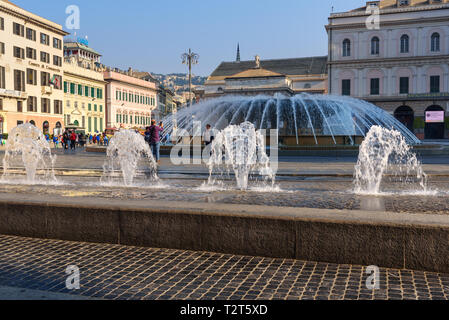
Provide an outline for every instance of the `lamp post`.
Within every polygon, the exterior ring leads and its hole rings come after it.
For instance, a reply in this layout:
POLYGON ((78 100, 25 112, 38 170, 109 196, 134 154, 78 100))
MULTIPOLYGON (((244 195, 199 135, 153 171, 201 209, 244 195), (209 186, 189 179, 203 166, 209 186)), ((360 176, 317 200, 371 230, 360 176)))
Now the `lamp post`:
POLYGON ((192 104, 192 78, 191 80, 192 75, 191 70, 192 72, 192 65, 194 65, 198 64, 199 56, 199 55, 193 52, 192 52, 190 48, 188 53, 185 53, 181 56, 183 64, 187 64, 189 68, 189 108, 192 104))

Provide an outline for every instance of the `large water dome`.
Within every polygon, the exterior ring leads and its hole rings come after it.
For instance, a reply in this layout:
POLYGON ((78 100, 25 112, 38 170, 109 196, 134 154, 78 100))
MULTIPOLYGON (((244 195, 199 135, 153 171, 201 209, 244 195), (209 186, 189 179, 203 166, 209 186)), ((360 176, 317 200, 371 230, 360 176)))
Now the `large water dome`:
POLYGON ((205 101, 188 108, 182 109, 164 119, 165 130, 163 134, 171 134, 174 129, 178 128, 193 132, 194 122, 201 121, 203 129, 207 124, 211 124, 216 130, 222 130, 231 125, 239 125, 245 122, 250 122, 258 129, 279 129, 279 138, 290 137, 294 144, 300 144, 308 137, 312 145, 327 144, 358 144, 355 137, 365 137, 371 128, 376 125, 384 128, 397 130, 403 135, 409 144, 419 144, 420 142, 414 134, 387 112, 368 102, 348 97, 320 95, 301 94, 291 97, 278 95, 274 97, 266 96, 247 97, 243 96, 229 96, 205 101))

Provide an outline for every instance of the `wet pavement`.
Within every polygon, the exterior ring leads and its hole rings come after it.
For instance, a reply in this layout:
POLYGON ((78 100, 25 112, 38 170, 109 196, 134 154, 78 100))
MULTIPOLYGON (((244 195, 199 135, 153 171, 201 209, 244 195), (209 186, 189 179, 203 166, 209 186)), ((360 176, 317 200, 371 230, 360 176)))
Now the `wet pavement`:
POLYGON ((0 192, 12 194, 44 194, 54 197, 72 198, 77 197, 95 197, 104 199, 147 200, 150 207, 152 200, 232 204, 261 205, 279 207, 314 208, 323 209, 356 210, 391 212, 409 214, 418 213, 449 215, 449 181, 443 178, 434 178, 429 181, 428 190, 425 192, 412 185, 406 187, 398 182, 385 182, 382 189, 384 193, 376 196, 355 194, 352 180, 348 178, 332 178, 326 177, 318 178, 300 178, 296 177, 292 180, 277 181, 274 186, 268 185, 261 181, 251 181, 249 190, 245 191, 237 190, 232 177, 218 184, 212 186, 208 185, 206 180, 200 178, 170 179, 162 178, 158 181, 149 180, 142 177, 136 179, 133 185, 126 187, 120 179, 105 183, 99 178, 58 177, 59 184, 53 185, 24 185, 19 181, 12 180, 0 182, 0 192))

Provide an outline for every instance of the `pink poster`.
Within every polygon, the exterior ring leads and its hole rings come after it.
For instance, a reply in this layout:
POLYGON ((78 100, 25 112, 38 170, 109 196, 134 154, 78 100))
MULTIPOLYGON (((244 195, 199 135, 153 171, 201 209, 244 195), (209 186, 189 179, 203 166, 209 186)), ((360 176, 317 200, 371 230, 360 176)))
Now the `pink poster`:
POLYGON ((426 122, 429 123, 440 123, 444 122, 444 118, 445 114, 444 111, 428 111, 430 112, 426 112, 426 122))

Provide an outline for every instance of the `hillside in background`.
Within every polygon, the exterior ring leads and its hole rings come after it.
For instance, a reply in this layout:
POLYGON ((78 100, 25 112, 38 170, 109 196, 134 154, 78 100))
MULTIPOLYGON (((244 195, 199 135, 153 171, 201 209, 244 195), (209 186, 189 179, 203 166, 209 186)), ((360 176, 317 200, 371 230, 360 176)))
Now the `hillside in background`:
MULTIPOLYGON (((184 92, 188 92, 189 88, 189 83, 188 74, 176 73, 175 73, 165 75, 161 74, 153 74, 153 76, 161 82, 165 87, 173 90, 176 94, 180 95, 184 92)), ((205 84, 207 77, 196 76, 192 75, 192 87, 200 86, 205 84)))

